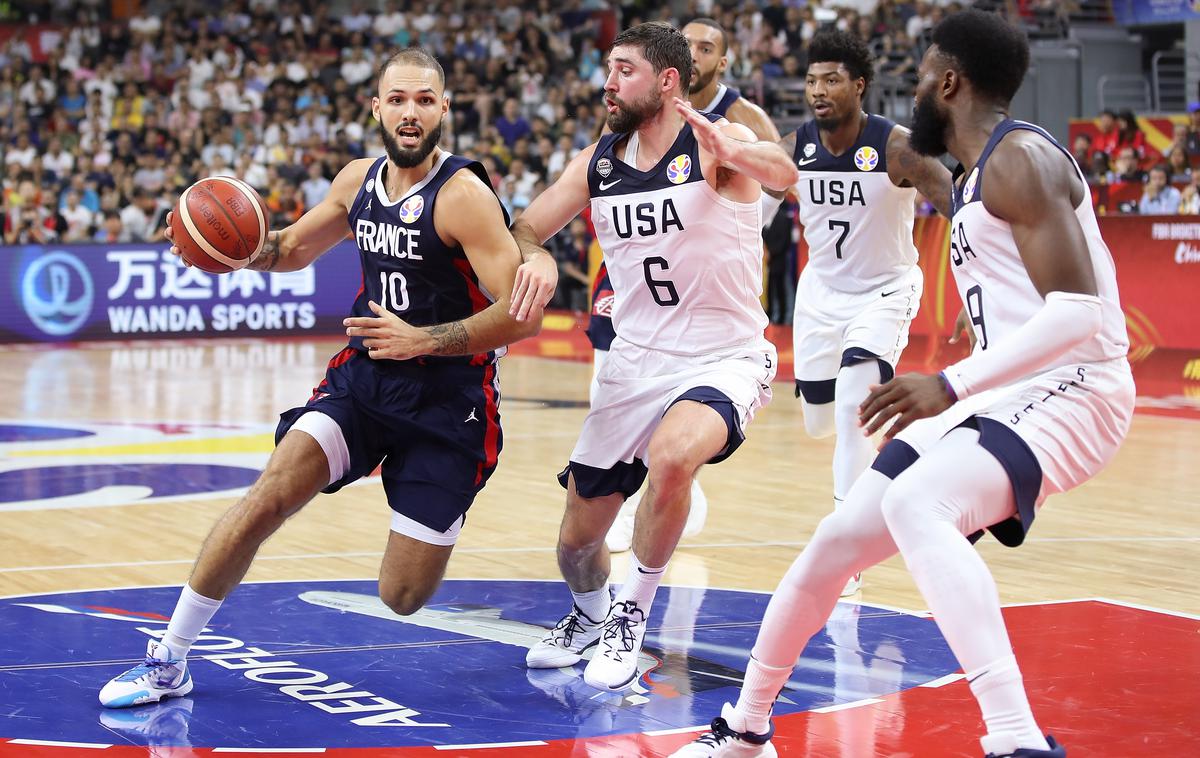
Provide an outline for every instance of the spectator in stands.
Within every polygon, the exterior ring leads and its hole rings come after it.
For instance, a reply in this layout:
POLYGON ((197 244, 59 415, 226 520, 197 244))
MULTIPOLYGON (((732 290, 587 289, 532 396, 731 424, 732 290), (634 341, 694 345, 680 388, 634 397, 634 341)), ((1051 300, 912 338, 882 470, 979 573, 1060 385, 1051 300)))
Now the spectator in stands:
POLYGON ((1179 209, 1182 194, 1174 187, 1168 183, 1169 167, 1165 164, 1160 164, 1153 167, 1150 171, 1145 190, 1138 205, 1138 212, 1143 215, 1174 215, 1179 209))
POLYGON ((1145 136, 1138 126, 1137 119, 1132 110, 1125 109, 1118 114, 1116 119, 1117 137, 1115 152, 1119 155, 1124 147, 1132 147, 1139 161, 1145 157, 1145 136))
POLYGON ((1105 178, 1108 184, 1113 184, 1121 182, 1144 182, 1145 174, 1139 167, 1137 155, 1132 147, 1127 146, 1122 149, 1105 178))
POLYGON ((1186 148, 1189 160, 1193 162, 1200 161, 1200 102, 1194 102, 1189 105, 1190 123, 1187 135, 1186 148))
POLYGON ((330 189, 332 183, 324 176, 324 166, 321 162, 315 161, 308 166, 307 173, 307 178, 301 185, 301 190, 305 207, 313 207, 324 200, 330 189))
POLYGON ((1097 119, 1097 135, 1093 142, 1093 152, 1098 153, 1102 152, 1110 156, 1116 155, 1116 149, 1118 141, 1118 137, 1115 112, 1106 108, 1097 119))
POLYGON ((165 228, 165 217, 167 209, 160 204, 158 198, 145 188, 140 186, 133 189, 132 200, 119 214, 124 239, 118 241, 141 242, 157 242, 163 239, 165 228))
POLYGON ((560 276, 559 283, 552 302, 553 307, 563 308, 578 312, 586 311, 589 295, 590 281, 587 274, 588 256, 591 240, 586 224, 582 218, 577 218, 550 240, 550 248, 558 264, 560 276))
POLYGON ((108 210, 104 212, 102 221, 94 236, 93 240, 98 243, 107 243, 109 244, 129 241, 128 237, 123 230, 119 213, 114 210, 108 210))
POLYGON ((1190 182, 1184 188, 1181 193, 1181 197, 1179 209, 1179 214, 1200 215, 1200 170, 1192 174, 1190 182))
POLYGON ((527 135, 532 131, 532 127, 519 112, 519 104, 516 98, 509 97, 504 102, 502 115, 495 122, 495 126, 506 145, 511 148, 517 140, 527 135))
POLYGON ((1167 154, 1167 164, 1170 174, 1170 181, 1174 184, 1184 184, 1190 181, 1192 170, 1184 144, 1179 144, 1172 147, 1167 154))
POLYGON ((1072 155, 1080 166, 1085 172, 1089 171, 1091 166, 1093 151, 1093 141, 1090 135, 1081 132, 1077 134, 1072 145, 1072 155))
POLYGON ((80 196, 78 192, 68 190, 64 203, 59 212, 65 223, 65 228, 62 235, 62 242, 88 242, 92 237, 92 230, 95 218, 95 214, 87 208, 80 204, 80 196))

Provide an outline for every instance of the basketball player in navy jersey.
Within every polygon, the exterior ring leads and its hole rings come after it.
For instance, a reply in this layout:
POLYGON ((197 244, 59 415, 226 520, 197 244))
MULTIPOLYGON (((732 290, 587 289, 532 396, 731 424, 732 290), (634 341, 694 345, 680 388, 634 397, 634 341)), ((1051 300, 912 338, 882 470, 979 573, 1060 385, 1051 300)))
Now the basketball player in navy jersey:
POLYGON ((798 175, 788 156, 775 143, 755 141, 749 128, 697 113, 683 100, 693 65, 686 38, 666 23, 646 23, 620 33, 610 50, 604 96, 611 132, 574 158, 558 181, 532 202, 512 229, 523 251, 537 248, 589 205, 617 298, 613 316, 616 338, 598 376, 598 389, 574 451, 559 478, 568 494, 558 545, 559 564, 574 599, 573 608, 526 656, 530 668, 557 668, 578 663, 585 648, 599 643, 583 677, 591 686, 614 691, 629 687, 638 676, 638 660, 654 595, 687 519, 691 484, 700 465, 726 459, 741 442, 754 412, 768 400, 776 362, 774 347, 763 337, 767 319, 760 303, 762 271, 760 185, 788 187, 798 175), (649 488, 638 509, 628 576, 613 602, 608 592, 609 554, 603 540, 623 501, 649 477, 649 488))
POLYGON ((253 266, 262 271, 293 271, 308 265, 350 234, 357 241, 364 281, 346 323, 350 344, 330 361, 326 375, 306 405, 283 412, 276 434, 276 448, 261 476, 246 495, 219 520, 207 538, 162 639, 150 641, 145 661, 107 684, 100 693, 101 704, 117 709, 187 694, 193 686, 185 655, 227 595, 239 584, 262 543, 319 492, 334 492, 382 465, 383 486, 394 514, 378 581, 381 599, 397 614, 414 614, 437 588, 469 507, 495 468, 502 441, 498 411, 497 350, 539 331, 543 297, 555 281, 553 260, 534 251, 523 272, 522 321, 510 314, 510 294, 523 259, 481 165, 437 148, 448 105, 441 65, 423 50, 407 48, 382 65, 373 110, 388 155, 351 162, 336 176, 328 196, 288 228, 273 233, 253 266))
MULTIPOLYGON (((684 26, 681 30, 689 45, 693 63, 687 99, 695 110, 724 117, 732 123, 746 125, 761 141, 778 141, 781 137, 769 116, 760 107, 743 97, 737 89, 725 85, 720 80, 728 65, 726 32, 718 22, 710 18, 697 18, 684 26)), ((592 287, 592 308, 587 334, 595 352, 595 368, 597 372, 615 336, 611 319, 613 295, 606 265, 602 262, 592 287)), ((611 551, 620 553, 631 548, 635 512, 640 498, 636 494, 625 503, 606 538, 606 543, 611 551)), ((693 536, 703 529, 707 513, 707 500, 697 480, 692 487, 692 506, 683 536, 693 536)), ((763 226, 769 225, 782 202, 783 192, 763 191, 763 226)))
POLYGON ((1075 487, 1098 473, 1112 458, 1129 428, 1135 392, 1126 355, 1128 343, 1112 259, 1099 231, 1085 179, 1070 154, 1040 127, 1011 119, 1008 107, 1028 68, 1029 52, 1024 33, 997 15, 969 9, 939 22, 920 66, 911 143, 921 154, 949 153, 959 162, 953 196, 951 265, 977 340, 973 354, 935 375, 908 374, 874 387, 859 412, 867 434, 887 427, 885 448, 852 488, 843 507, 827 517, 784 578, 768 606, 736 707, 727 706, 710 731, 675 756, 774 756, 768 715, 802 648, 829 616, 844 578, 899 551, 959 663, 988 730, 980 742, 988 758, 1066 758, 1066 749, 1044 734, 1034 719, 1004 623, 994 579, 970 542, 987 529, 1006 546, 1020 545, 1046 496, 1075 487))
MULTIPOLYGON (((919 308, 923 281, 913 237, 915 195, 920 191, 948 218, 950 211, 950 173, 938 160, 917 154, 908 144, 908 129, 863 110, 863 101, 873 76, 872 56, 862 39, 841 30, 823 30, 814 35, 809 45, 805 97, 814 116, 780 142, 800 167, 801 177, 795 189, 809 257, 798 282, 794 307, 793 330, 796 395, 802 401, 805 430, 816 439, 836 434, 832 467, 834 507, 839 507, 853 483, 874 457, 873 445, 858 432, 858 408, 871 385, 890 379, 908 339, 909 327, 919 308)), ((849 596, 861 588, 861 576, 849 578, 841 594, 849 596)))

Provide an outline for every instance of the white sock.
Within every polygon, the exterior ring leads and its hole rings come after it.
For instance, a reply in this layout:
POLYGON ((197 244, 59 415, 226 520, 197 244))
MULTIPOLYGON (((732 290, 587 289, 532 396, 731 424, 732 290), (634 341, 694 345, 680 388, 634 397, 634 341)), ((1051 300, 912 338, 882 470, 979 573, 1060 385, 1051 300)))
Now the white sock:
POLYGON ((737 712, 745 718, 745 731, 757 734, 765 734, 769 728, 769 721, 773 705, 784 685, 791 675, 792 667, 776 667, 763 664, 751 657, 748 663, 746 673, 736 706, 737 712))
POLYGON ((198 594, 188 585, 184 585, 162 641, 173 653, 181 658, 185 657, 223 601, 211 599, 198 594))
POLYGON ((665 566, 656 568, 644 566, 640 561, 632 549, 629 554, 630 558, 628 574, 625 582, 617 595, 616 602, 623 602, 629 600, 635 601, 644 614, 648 616, 651 605, 665 570, 665 566))
POLYGON ((870 360, 840 368, 835 387, 834 411, 836 434, 833 462, 833 480, 835 500, 843 499, 853 484, 874 458, 875 452, 871 439, 863 435, 858 423, 858 408, 869 393, 869 387, 880 382, 881 378, 878 361, 870 360))
POLYGON ((608 613, 611 601, 608 586, 606 585, 594 591, 579 593, 572 590, 574 602, 587 618, 596 623, 604 621, 608 613))
POLYGON ((1009 655, 977 670, 968 672, 966 676, 971 690, 978 702, 989 734, 1007 732, 1015 735, 1019 747, 1046 750, 1049 746, 1033 717, 1023 684, 1023 679, 1014 656, 1009 655))

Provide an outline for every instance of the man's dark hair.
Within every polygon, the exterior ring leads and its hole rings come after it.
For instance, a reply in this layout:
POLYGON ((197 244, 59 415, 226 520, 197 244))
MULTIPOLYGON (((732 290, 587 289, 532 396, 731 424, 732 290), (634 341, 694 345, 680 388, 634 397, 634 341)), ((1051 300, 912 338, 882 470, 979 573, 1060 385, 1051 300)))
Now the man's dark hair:
POLYGON ((647 22, 623 31, 614 39, 612 47, 627 46, 638 48, 657 74, 668 68, 675 68, 678 72, 682 89, 685 94, 688 90, 693 62, 688 41, 679 30, 664 22, 647 22))
POLYGON ((443 68, 434 56, 422 48, 416 47, 407 47, 393 54, 382 63, 377 71, 376 81, 378 82, 392 65, 412 65, 432 70, 436 72, 439 82, 444 90, 445 84, 445 76, 443 68))
POLYGON ((870 51, 864 41, 855 35, 845 31, 836 29, 823 29, 811 37, 808 53, 808 64, 833 62, 842 64, 854 79, 862 78, 865 84, 864 91, 870 86, 874 74, 873 59, 870 51))
POLYGON ((728 40, 726 31, 720 23, 713 18, 705 17, 701 17, 690 20, 687 24, 697 24, 706 26, 716 30, 721 34, 721 55, 726 55, 728 48, 728 40))
POLYGON ((962 73, 982 95, 1006 104, 1010 102, 1022 83, 1029 64, 1029 47, 1025 32, 994 13, 971 9, 948 16, 935 27, 932 33, 932 43, 937 45, 942 54, 957 61, 962 73))

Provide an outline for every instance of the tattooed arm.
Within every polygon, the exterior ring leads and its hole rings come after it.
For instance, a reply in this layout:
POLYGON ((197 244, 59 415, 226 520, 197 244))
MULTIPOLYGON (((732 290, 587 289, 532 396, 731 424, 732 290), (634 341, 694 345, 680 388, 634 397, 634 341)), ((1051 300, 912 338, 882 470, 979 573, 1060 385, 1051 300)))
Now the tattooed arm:
POLYGON ((509 306, 517 269, 523 260, 517 244, 505 225, 502 211, 495 194, 470 171, 461 170, 441 188, 434 210, 434 224, 440 237, 449 246, 461 245, 482 290, 495 298, 492 304, 467 318, 457 321, 421 327, 411 325, 373 301, 369 305, 376 317, 346 318, 347 336, 364 336, 364 344, 372 358, 403 360, 422 355, 470 355, 489 351, 539 333, 542 321, 542 307, 533 307, 527 319, 519 321, 511 315, 509 306))
POLYGON ((252 269, 262 271, 297 271, 309 265, 325 252, 351 234, 347 219, 349 210, 371 164, 372 159, 358 159, 346 165, 333 180, 331 188, 325 199, 306 212, 293 224, 280 231, 269 232, 266 243, 257 258, 248 266, 252 269))

